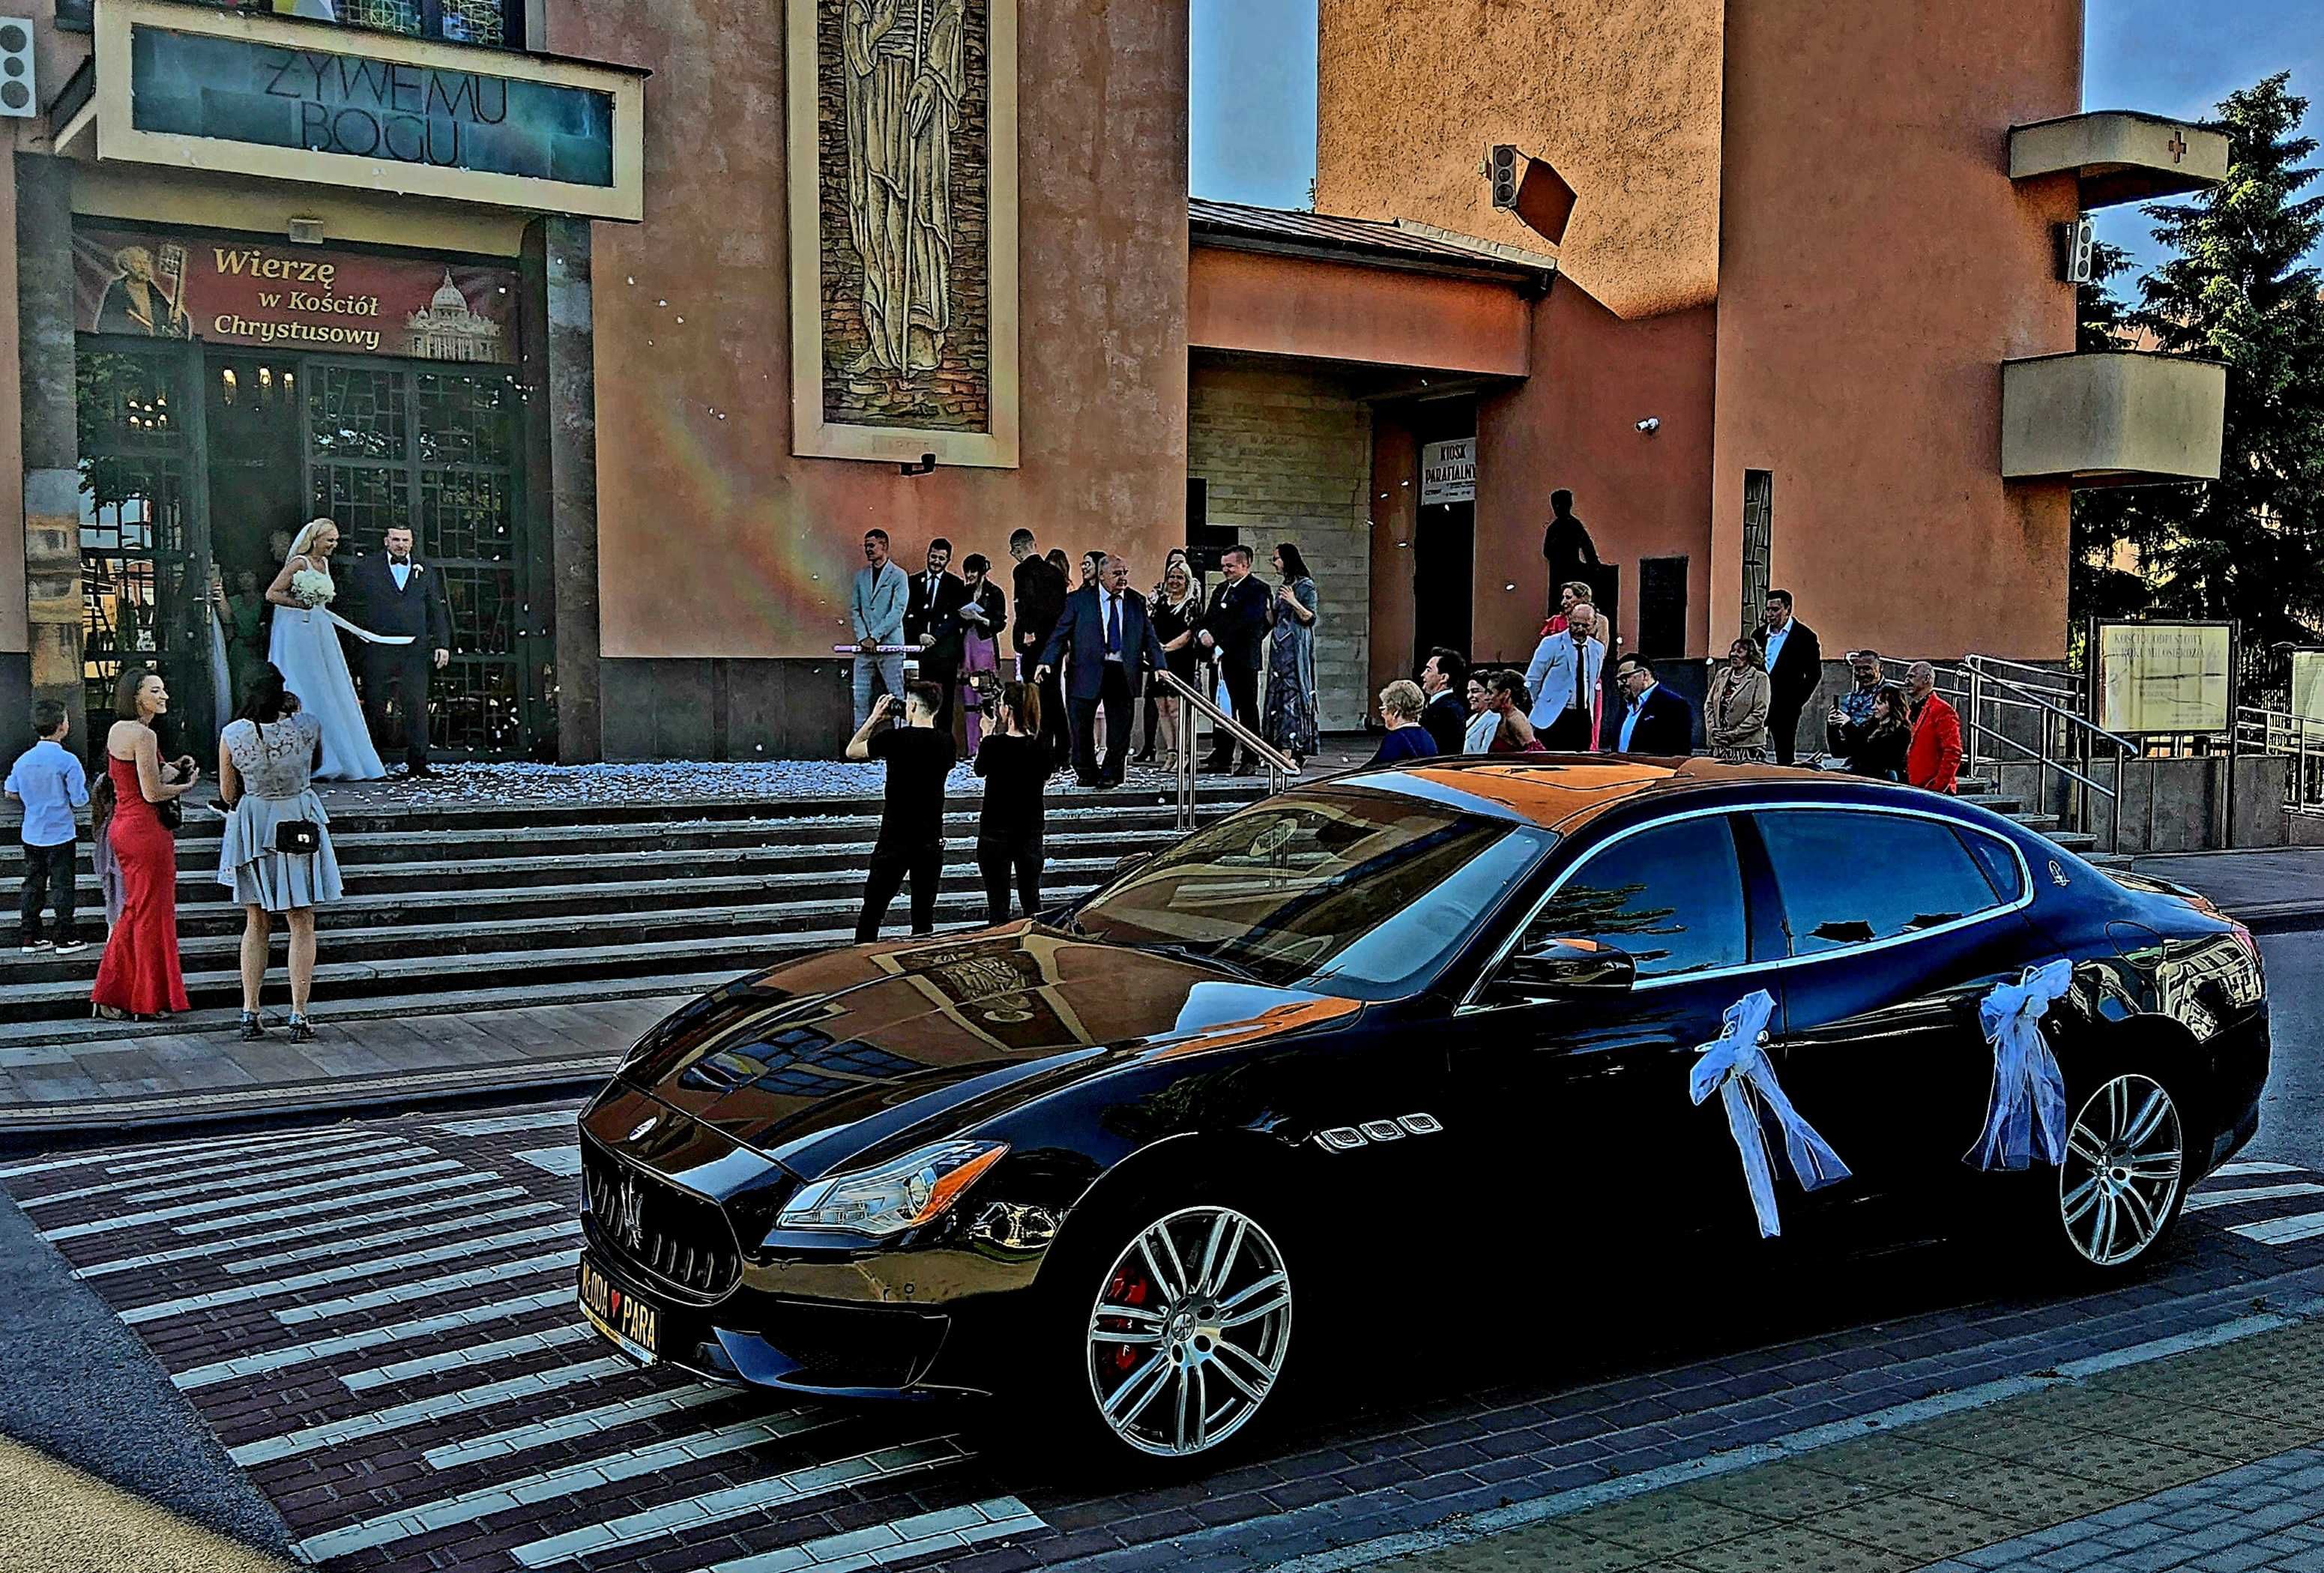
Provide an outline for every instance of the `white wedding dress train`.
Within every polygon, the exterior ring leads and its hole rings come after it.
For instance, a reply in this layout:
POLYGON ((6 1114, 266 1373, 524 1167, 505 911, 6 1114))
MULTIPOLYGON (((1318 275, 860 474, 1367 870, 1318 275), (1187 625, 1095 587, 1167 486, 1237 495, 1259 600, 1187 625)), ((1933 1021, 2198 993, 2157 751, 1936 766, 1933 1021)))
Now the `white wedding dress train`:
POLYGON ((314 779, 369 780, 384 778, 388 773, 372 742, 335 625, 324 611, 277 606, 273 608, 269 658, 283 675, 286 687, 300 698, 301 712, 321 722, 322 763, 313 773, 314 779))

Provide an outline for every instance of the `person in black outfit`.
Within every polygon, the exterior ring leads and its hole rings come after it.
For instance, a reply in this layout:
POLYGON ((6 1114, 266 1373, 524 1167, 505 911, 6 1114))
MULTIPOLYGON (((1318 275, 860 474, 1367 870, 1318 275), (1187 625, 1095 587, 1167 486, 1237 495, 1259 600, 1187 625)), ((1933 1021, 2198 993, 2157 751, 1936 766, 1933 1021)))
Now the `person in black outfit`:
POLYGON ((1464 695, 1469 667, 1464 656, 1448 648, 1433 648, 1422 670, 1418 685, 1428 699, 1419 722, 1433 741, 1435 754, 1456 755, 1463 751, 1467 726, 1471 717, 1464 695))
POLYGON ((997 926, 1007 922, 1012 873, 1025 918, 1033 918, 1039 911, 1045 823, 1044 789, 1048 773, 1046 745, 1040 734, 1039 699, 1036 686, 1022 680, 1004 684, 993 713, 996 730, 985 736, 973 764, 985 784, 979 824, 977 860, 986 896, 988 924, 997 926))
MULTIPOLYGON (((1176 553, 1166 570, 1159 594, 1149 603, 1148 612, 1157 639, 1167 657, 1167 670, 1179 680, 1200 692, 1206 691, 1199 674, 1200 655, 1195 642, 1203 611, 1201 597, 1191 578, 1191 567, 1182 554, 1176 553)), ((1177 768, 1181 700, 1173 694, 1160 693, 1161 684, 1150 685, 1148 704, 1158 708, 1157 722, 1167 739, 1163 745, 1169 768, 1177 768)))
POLYGON ((1793 596, 1787 590, 1777 589, 1768 592, 1765 628, 1759 639, 1766 654, 1771 685, 1768 725, 1776 764, 1787 766, 1794 764, 1800 715, 1820 688, 1822 674, 1820 644, 1816 632, 1793 616, 1793 596))
POLYGON ((1862 722, 1827 722, 1827 741, 1830 752, 1846 758, 1850 773, 1887 781, 1904 781, 1906 758, 1912 736, 1909 703, 1903 689, 1895 684, 1882 684, 1875 692, 1870 716, 1862 722))
POLYGON ((1556 597, 1562 585, 1577 581, 1594 586, 1600 564, 1586 526, 1572 514, 1573 495, 1571 491, 1561 489, 1551 493, 1552 517, 1545 528, 1542 550, 1548 566, 1547 580, 1551 598, 1556 597))
POLYGON ((1121 785, 1130 748, 1132 710, 1148 673, 1166 667, 1167 661, 1148 620, 1145 597, 1129 587, 1129 564, 1120 556, 1107 556, 1097 582, 1073 593, 1044 651, 1039 675, 1057 668, 1069 656, 1068 676, 1077 783, 1085 787, 1121 785), (1096 755, 1096 724, 1102 707, 1105 719, 1106 751, 1102 765, 1096 755))
MULTIPOLYGON (((1204 649, 1213 653, 1228 692, 1234 719, 1255 736, 1259 731, 1258 685, 1268 628, 1269 593, 1250 574, 1252 556, 1250 547, 1238 544, 1226 549, 1222 561, 1222 581, 1213 593, 1197 638, 1204 649)), ((1232 769, 1237 750, 1233 735, 1220 728, 1202 768, 1214 773, 1232 769)), ((1246 757, 1239 774, 1256 773, 1256 759, 1246 757)))
POLYGON ((367 726, 383 755, 389 749, 388 705, 392 695, 401 712, 408 775, 423 779, 432 774, 428 759, 429 674, 448 665, 452 629, 441 575, 414 554, 412 530, 393 526, 384 532, 384 551, 360 557, 347 572, 347 617, 363 628, 376 634, 410 636, 408 644, 361 644, 362 700, 367 726))
POLYGON ((904 624, 905 643, 920 647, 919 676, 937 687, 943 697, 936 722, 936 730, 950 736, 962 655, 962 630, 954 614, 971 598, 964 579, 946 571, 954 551, 948 539, 937 537, 928 544, 925 571, 910 579, 904 624))
POLYGON ((891 900, 909 876, 912 934, 932 934, 936 903, 943 872, 945 788, 957 753, 951 734, 935 726, 942 695, 931 682, 918 680, 907 683, 903 725, 881 728, 897 704, 893 695, 882 695, 866 722, 847 744, 844 757, 855 762, 879 759, 887 764, 883 815, 869 866, 863 906, 854 933, 857 944, 875 942, 891 900))
MULTIPOLYGON (((1010 636, 1019 676, 1030 681, 1041 652, 1064 608, 1067 587, 1062 571, 1039 553, 1034 533, 1019 528, 1010 538, 1009 550, 1015 566, 1012 574, 1016 616, 1010 636)), ((1041 737, 1047 749, 1050 771, 1063 768, 1070 757, 1064 699, 1055 673, 1038 686, 1041 737)))

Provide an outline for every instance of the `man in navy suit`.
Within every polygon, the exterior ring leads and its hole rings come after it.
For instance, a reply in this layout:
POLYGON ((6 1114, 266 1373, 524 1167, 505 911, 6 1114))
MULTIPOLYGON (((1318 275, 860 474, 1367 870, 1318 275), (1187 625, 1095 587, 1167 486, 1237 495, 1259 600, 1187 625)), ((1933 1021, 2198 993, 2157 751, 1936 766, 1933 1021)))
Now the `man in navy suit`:
POLYGON ((1628 702, 1618 730, 1610 741, 1614 751, 1628 754, 1687 757, 1693 751, 1694 712, 1683 697, 1659 685, 1650 661, 1632 653, 1620 658, 1617 680, 1628 702))
POLYGON ((1128 560, 1117 555, 1106 557, 1097 582, 1071 594, 1043 653, 1035 681, 1043 683, 1070 650, 1067 697, 1071 713, 1074 766, 1078 784, 1085 787, 1119 785, 1123 781, 1134 705, 1148 674, 1166 668, 1167 659, 1150 624, 1145 597, 1130 588, 1128 560), (1107 749, 1102 768, 1094 753, 1093 727, 1101 704, 1106 718, 1107 749))
POLYGON ((362 647, 363 704, 367 723, 383 755, 389 747, 388 704, 392 694, 401 713, 408 773, 412 777, 429 777, 429 691, 431 674, 445 667, 450 659, 451 629, 447 598, 439 573, 414 555, 412 530, 393 526, 384 532, 384 551, 360 557, 346 573, 352 620, 374 633, 410 636, 410 642, 399 645, 364 643, 362 647))

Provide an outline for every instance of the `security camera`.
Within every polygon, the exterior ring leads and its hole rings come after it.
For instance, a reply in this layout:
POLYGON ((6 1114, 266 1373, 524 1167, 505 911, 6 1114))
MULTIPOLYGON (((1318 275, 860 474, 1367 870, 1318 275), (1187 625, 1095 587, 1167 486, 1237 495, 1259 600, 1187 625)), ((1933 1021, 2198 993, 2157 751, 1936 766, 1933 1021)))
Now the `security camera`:
POLYGON ((1636 430, 1645 434, 1651 434, 1658 430, 1660 424, 1659 418, 1649 417, 1636 422, 1636 430))

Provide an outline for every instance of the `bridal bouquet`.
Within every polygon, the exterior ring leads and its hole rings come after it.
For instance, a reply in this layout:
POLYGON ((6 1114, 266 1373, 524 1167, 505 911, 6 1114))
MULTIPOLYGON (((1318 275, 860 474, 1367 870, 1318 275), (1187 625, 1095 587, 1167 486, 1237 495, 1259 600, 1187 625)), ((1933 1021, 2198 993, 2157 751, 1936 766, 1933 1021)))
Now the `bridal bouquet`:
POLYGON ((289 593, 293 599, 309 609, 317 609, 327 605, 335 597, 335 587, 332 580, 327 575, 310 569, 301 569, 293 574, 289 585, 289 593))

